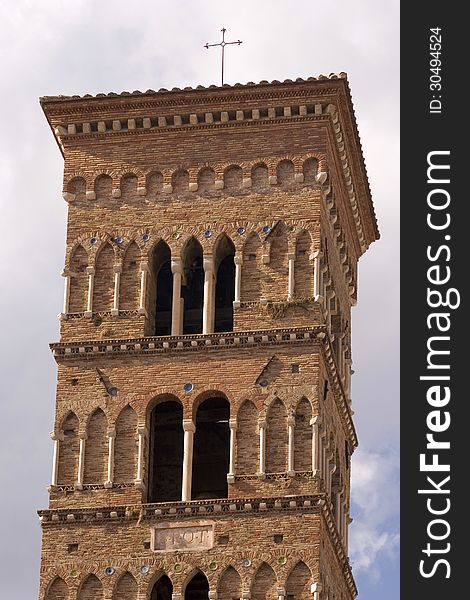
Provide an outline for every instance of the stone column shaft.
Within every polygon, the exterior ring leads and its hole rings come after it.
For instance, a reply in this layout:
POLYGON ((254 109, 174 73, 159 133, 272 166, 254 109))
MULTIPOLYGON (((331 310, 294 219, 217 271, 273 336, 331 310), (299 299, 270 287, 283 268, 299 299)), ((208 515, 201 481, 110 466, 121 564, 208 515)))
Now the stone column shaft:
POLYGON ((265 476, 266 452, 266 431, 267 425, 266 421, 259 421, 259 442, 260 446, 259 467, 259 472, 260 476, 265 476))
POLYGON ((237 254, 234 256, 235 270, 235 288, 234 307, 237 308, 240 306, 241 300, 241 288, 242 266, 243 262, 241 254, 237 254))
MULTIPOLYGON (((173 275, 173 286, 172 309, 172 316, 171 335, 177 336, 182 334, 183 324, 183 317, 181 293, 182 273, 182 263, 181 259, 171 259, 171 268, 173 275)), ((158 320, 158 313, 157 318, 158 320)))
POLYGON ((288 300, 292 300, 295 290, 295 255, 289 253, 288 260, 288 300))
POLYGON ((75 487, 79 490, 83 488, 84 471, 85 461, 85 450, 87 434, 82 432, 79 437, 79 455, 78 468, 77 481, 75 487))
POLYGON ((235 449, 236 441, 237 423, 237 419, 229 419, 230 437, 230 452, 229 467, 229 471, 227 479, 229 483, 234 483, 235 479, 235 449))
POLYGON ((94 277, 95 271, 93 267, 87 267, 86 271, 89 277, 88 286, 87 309, 84 316, 90 317, 92 316, 93 308, 93 303, 94 281, 94 277))
POLYGON ((203 334, 213 333, 214 309, 214 260, 212 256, 207 256, 203 258, 204 272, 204 290, 203 313, 203 334))
POLYGON ((70 295, 70 291, 71 277, 69 273, 63 270, 62 275, 64 278, 64 285, 63 308, 63 313, 64 315, 68 314, 69 310, 70 295))
POLYGON ((147 284, 148 278, 148 263, 142 261, 141 265, 141 282, 140 291, 139 314, 146 314, 146 310, 145 306, 146 302, 147 284))
POLYGON ((114 477, 114 451, 116 432, 114 428, 108 430, 108 457, 107 480, 105 483, 105 488, 112 488, 114 477))
POLYGON ((114 266, 114 291, 113 308, 110 313, 114 316, 118 316, 119 312, 119 307, 120 285, 120 279, 122 270, 121 266, 114 266))
POLYGON ((184 439, 183 462, 182 489, 182 501, 191 501, 192 474, 193 453, 194 439, 194 435, 196 428, 194 422, 191 420, 183 420, 184 439))
POLYGON ((287 475, 291 477, 295 476, 294 456, 294 452, 295 444, 294 446, 295 438, 295 416, 292 415, 288 417, 288 470, 287 475))
POLYGON ((143 472, 144 452, 146 432, 145 426, 140 426, 137 428, 138 438, 138 453, 137 472, 137 476, 135 480, 135 485, 139 487, 143 486, 143 472))
POLYGON ((58 471, 59 465, 60 443, 61 439, 63 439, 63 436, 57 435, 53 432, 51 434, 51 438, 53 441, 53 454, 52 469, 51 486, 58 486, 58 471))

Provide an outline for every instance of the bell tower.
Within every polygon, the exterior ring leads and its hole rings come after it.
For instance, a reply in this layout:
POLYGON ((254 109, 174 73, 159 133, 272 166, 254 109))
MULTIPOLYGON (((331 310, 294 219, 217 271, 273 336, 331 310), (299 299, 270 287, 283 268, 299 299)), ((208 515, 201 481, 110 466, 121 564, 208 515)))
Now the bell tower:
POLYGON ((68 203, 67 244, 63 274, 65 286, 59 341, 50 345, 58 367, 56 411, 52 436, 54 449, 49 508, 39 511, 43 535, 39 600, 351 600, 357 593, 348 559, 348 528, 350 521, 350 457, 357 445, 350 400, 351 346, 350 312, 356 301, 358 259, 379 236, 346 75, 342 73, 303 80, 204 88, 41 98, 41 104, 64 159, 63 199, 68 203))

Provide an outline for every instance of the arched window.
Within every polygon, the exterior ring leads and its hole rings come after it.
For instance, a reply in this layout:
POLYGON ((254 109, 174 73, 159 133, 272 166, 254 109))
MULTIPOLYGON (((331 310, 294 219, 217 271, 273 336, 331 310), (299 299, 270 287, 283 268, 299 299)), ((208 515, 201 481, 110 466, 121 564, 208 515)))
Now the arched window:
POLYGON ((304 230, 298 237, 296 242, 295 265, 295 283, 294 288, 295 296, 299 298, 309 298, 313 296, 313 268, 310 261, 311 241, 310 234, 304 230))
POLYGON ((185 248, 183 262, 183 276, 182 295, 184 303, 183 328, 183 333, 187 334, 202 333, 203 311, 204 285, 203 256, 203 251, 201 246, 195 238, 191 238, 185 248))
POLYGON ((230 406, 228 401, 221 397, 212 397, 202 402, 198 408, 196 419, 196 429, 194 443, 192 481, 192 499, 205 499, 226 498, 228 493, 227 475, 228 471, 230 451, 230 437, 229 426, 230 406))
POLYGON ((162 574, 155 583, 152 589, 150 600, 172 600, 173 588, 172 582, 168 576, 162 574))
POLYGON ((96 200, 102 200, 111 198, 112 192, 112 180, 110 176, 104 174, 97 177, 94 184, 94 189, 96 196, 96 200))
POLYGON ((243 248, 243 263, 241 289, 241 298, 243 302, 259 302, 261 297, 261 276, 260 278, 262 244, 259 235, 254 231, 247 239, 243 248))
POLYGON ((77 416, 72 412, 67 415, 62 424, 61 430, 64 438, 60 441, 59 454, 58 479, 58 485, 72 485, 77 481, 78 465, 79 443, 78 432, 79 424, 77 416))
POLYGON ((288 160, 282 160, 277 166, 277 178, 278 184, 285 185, 289 185, 294 183, 294 165, 292 161, 288 160))
POLYGON ((198 192, 201 193, 209 191, 214 190, 215 186, 215 173, 213 169, 209 168, 203 168, 198 174, 198 192))
POLYGON ((284 301, 287 295, 288 283, 288 249, 287 230, 285 225, 281 220, 275 227, 269 236, 270 244, 270 259, 263 282, 264 287, 263 292, 263 296, 272 301, 284 301))
POLYGON ((287 467, 287 451, 288 437, 287 414, 286 408, 280 399, 276 399, 269 408, 267 415, 267 431, 266 454, 266 472, 271 473, 278 473, 285 472, 287 467))
POLYGON ((277 581, 276 576, 271 566, 263 562, 259 568, 253 580, 251 591, 251 600, 278 600, 277 589, 277 581))
POLYGON ((260 190, 265 189, 269 186, 268 175, 268 167, 263 163, 257 165, 253 167, 251 175, 252 181, 252 188, 256 190, 260 190))
POLYGON ((84 178, 80 177, 76 177, 68 182, 67 189, 68 192, 75 194, 75 200, 84 200, 86 196, 86 182, 84 178))
POLYGON ((151 291, 152 312, 155 316, 155 335, 171 335, 172 311, 173 277, 171 270, 171 253, 169 247, 164 241, 160 241, 155 247, 152 258, 152 279, 153 283, 151 291))
POLYGON ((45 596, 45 600, 68 600, 68 589, 67 585, 63 579, 57 576, 49 587, 45 596))
POLYGON ((310 403, 307 399, 303 398, 296 407, 295 422, 294 445, 294 467, 295 471, 310 471, 312 468, 312 426, 310 423, 312 416, 312 411, 310 403))
POLYGON ((303 164, 303 168, 304 180, 305 183, 316 183, 316 178, 318 167, 318 160, 312 157, 307 159, 303 164))
POLYGON ((121 412, 116 422, 116 435, 114 453, 115 457, 114 464, 114 481, 117 483, 130 483, 134 481, 136 477, 137 459, 136 433, 137 427, 137 415, 131 406, 127 405, 121 412))
POLYGON ((140 261, 141 255, 139 247, 135 242, 131 242, 127 248, 123 259, 122 272, 120 282, 120 297, 119 306, 120 310, 136 310, 139 306, 140 284, 140 261))
POLYGON ((76 600, 103 600, 103 587, 101 581, 94 575, 90 573, 81 586, 76 600))
POLYGON ((238 572, 230 565, 223 574, 219 582, 217 592, 217 600, 225 600, 242 599, 242 581, 238 572))
POLYGON ((133 174, 127 174, 122 177, 121 182, 121 196, 123 200, 127 200, 134 199, 137 195, 137 189, 138 181, 137 177, 133 174))
POLYGON ((209 585, 208 581, 206 577, 202 572, 198 571, 192 578, 187 585, 185 590, 184 599, 187 600, 208 600, 209 596, 209 585))
POLYGON ((101 484, 105 482, 107 474, 107 460, 108 454, 107 431, 107 419, 104 413, 101 409, 97 409, 90 418, 87 427, 87 437, 85 447, 85 456, 84 483, 89 484, 101 484))
POLYGON ((79 245, 74 251, 71 259, 70 266, 71 275, 70 286, 69 312, 74 313, 86 311, 87 306, 88 284, 88 275, 86 271, 88 264, 88 257, 87 253, 82 245, 79 245))
POLYGON ((173 174, 172 179, 173 193, 181 193, 188 192, 189 188, 189 173, 185 170, 178 170, 173 174))
POLYGON ((114 252, 112 246, 107 242, 100 250, 95 263, 95 272, 93 294, 93 309, 95 312, 111 310, 113 306, 114 292, 114 252))
POLYGON ((122 575, 117 584, 113 596, 113 600, 136 600, 137 598, 138 587, 135 578, 128 571, 122 575))
POLYGON ((229 191, 234 191, 240 189, 242 184, 243 178, 243 172, 240 166, 236 165, 232 165, 225 170, 224 177, 224 188, 229 191))
POLYGON ((237 473, 241 475, 255 475, 258 469, 259 453, 258 413, 257 409, 251 401, 248 400, 243 403, 238 412, 238 416, 237 421, 238 425, 237 438, 237 473))
POLYGON ((286 587, 285 585, 287 599, 292 600, 311 600, 312 596, 310 589, 312 576, 310 570, 304 562, 300 561, 291 572, 286 582, 286 587))
POLYGON ((215 252, 216 284, 215 289, 215 319, 214 332, 233 331, 233 305, 235 289, 235 266, 234 262, 235 248, 231 239, 224 235, 219 240, 216 247, 215 252))
POLYGON ((167 400, 156 405, 153 409, 150 416, 150 441, 149 464, 149 483, 148 502, 163 502, 180 501, 182 496, 182 479, 184 434, 182 424, 183 410, 181 404, 173 400, 167 400))
POLYGON ((157 171, 152 171, 147 177, 147 197, 154 197, 161 193, 163 189, 163 176, 161 172, 157 171))

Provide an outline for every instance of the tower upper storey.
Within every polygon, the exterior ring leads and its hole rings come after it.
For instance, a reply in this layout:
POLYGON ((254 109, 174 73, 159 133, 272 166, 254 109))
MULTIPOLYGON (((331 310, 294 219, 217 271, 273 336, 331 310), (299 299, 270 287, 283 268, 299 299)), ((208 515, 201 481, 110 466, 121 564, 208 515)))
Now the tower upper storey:
POLYGON ((358 257, 379 237, 346 75, 342 73, 304 80, 190 89, 180 89, 88 96, 43 97, 40 101, 65 160, 63 195, 69 206, 65 268, 66 286, 61 332, 63 340, 190 334, 292 327, 326 323, 330 328, 343 330, 356 295, 356 266, 358 257))

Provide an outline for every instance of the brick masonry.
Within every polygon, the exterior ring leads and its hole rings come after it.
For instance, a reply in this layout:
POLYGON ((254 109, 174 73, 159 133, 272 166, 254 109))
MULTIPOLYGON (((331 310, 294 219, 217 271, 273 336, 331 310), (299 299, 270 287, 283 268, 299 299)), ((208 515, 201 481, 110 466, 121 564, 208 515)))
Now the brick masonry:
POLYGON ((155 584, 164 574, 170 578, 175 599, 182 597, 194 574, 201 571, 208 580, 211 599, 296 600, 349 600, 357 594, 347 557, 347 530, 349 515, 350 456, 357 444, 350 408, 350 308, 355 304, 357 260, 378 235, 347 80, 343 74, 304 81, 101 96, 41 98, 41 104, 64 157, 64 197, 69 205, 64 275, 67 285, 59 342, 51 345, 59 368, 53 440, 56 445, 56 478, 51 486, 49 508, 40 512, 43 533, 39 600, 149 600, 155 584), (182 406, 182 423, 196 423, 199 406, 208 398, 224 398, 230 406, 230 423, 236 427, 227 498, 149 504, 151 412, 157 405, 171 400, 182 406), (184 262, 189 241, 196 239, 206 260, 213 257, 216 269, 228 248, 233 247, 241 268, 239 301, 234 303, 234 332, 155 338, 155 325, 158 320, 156 266, 164 255, 184 262), (153 528, 173 523, 183 531, 204 522, 211 532, 209 548, 152 549, 153 528))

